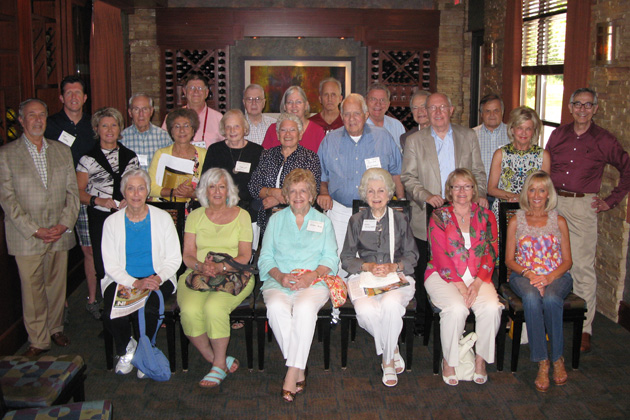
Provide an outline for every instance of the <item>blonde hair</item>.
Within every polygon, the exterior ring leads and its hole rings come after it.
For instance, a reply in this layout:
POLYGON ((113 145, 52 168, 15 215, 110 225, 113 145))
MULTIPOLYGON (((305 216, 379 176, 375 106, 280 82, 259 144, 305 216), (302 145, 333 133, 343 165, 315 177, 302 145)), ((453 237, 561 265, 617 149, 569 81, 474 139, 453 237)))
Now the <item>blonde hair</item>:
POLYGON ((289 202, 289 192, 291 187, 295 184, 302 182, 306 183, 308 186, 308 190, 311 195, 310 205, 313 205, 317 196, 317 188, 315 178, 313 174, 310 170, 300 168, 296 168, 289 173, 285 178, 283 184, 281 192, 286 201, 289 202))
POLYGON ((477 181, 475 177, 469 169, 465 168, 458 168, 451 172, 448 176, 445 185, 445 197, 447 201, 451 202, 453 201, 452 188, 453 184, 457 178, 462 178, 467 180, 473 184, 473 191, 472 202, 476 201, 478 197, 478 185, 477 181))
POLYGON ((543 170, 539 170, 532 173, 527 177, 525 181, 519 197, 519 202, 520 208, 526 212, 530 210, 530 204, 527 196, 527 192, 533 183, 537 182, 541 182, 548 191, 548 196, 545 211, 547 212, 556 208, 558 199, 556 191, 549 174, 543 170))
POLYGON ((511 111, 509 121, 507 127, 507 133, 508 137, 513 144, 514 140, 514 135, 512 131, 515 128, 520 126, 527 121, 531 120, 534 124, 534 132, 530 141, 530 146, 538 144, 541 132, 542 132, 542 123, 536 111, 526 106, 521 106, 511 111))

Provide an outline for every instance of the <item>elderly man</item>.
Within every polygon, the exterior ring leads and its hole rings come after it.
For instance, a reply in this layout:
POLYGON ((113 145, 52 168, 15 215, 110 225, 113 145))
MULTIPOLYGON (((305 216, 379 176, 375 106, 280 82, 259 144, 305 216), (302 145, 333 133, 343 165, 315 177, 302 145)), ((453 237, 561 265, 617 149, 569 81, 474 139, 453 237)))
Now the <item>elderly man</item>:
MULTIPOLYGON (((201 74, 197 73, 193 73, 185 81, 184 89, 187 103, 186 107, 193 110, 198 113, 199 121, 200 125, 193 139, 193 145, 200 147, 207 148, 209 145, 224 139, 219 132, 219 124, 223 115, 219 112, 208 107, 206 101, 210 91, 209 83, 207 78, 201 74)), ((161 128, 166 130, 166 118, 161 128)))
POLYGON ((598 109, 596 92, 587 88, 582 88, 575 91, 570 98, 569 106, 574 122, 561 126, 552 132, 546 147, 551 157, 551 177, 558 194, 558 210, 566 220, 569 228, 573 265, 571 269, 574 292, 585 300, 587 305, 587 312, 582 335, 581 351, 588 352, 591 347, 592 323, 596 310, 596 293, 597 281, 594 268, 597 238, 597 213, 606 211, 618 205, 630 190, 630 158, 613 134, 595 124, 592 120, 598 109), (597 195, 600 191, 602 177, 606 164, 614 166, 620 173, 620 182, 605 199, 597 195))
POLYGON ((402 148, 400 144, 400 137, 405 133, 405 129, 401 122, 396 119, 386 115, 390 105, 390 90, 383 84, 379 83, 375 83, 369 86, 366 97, 369 114, 368 124, 379 127, 385 128, 391 135, 400 151, 402 152, 402 148))
POLYGON ((404 150, 406 140, 410 135, 415 133, 424 128, 428 127, 430 124, 426 107, 426 101, 431 93, 424 90, 416 90, 410 99, 410 106, 414 120, 418 125, 400 136, 400 144, 402 149, 404 150))
POLYGON ((473 128, 477 135, 479 142, 483 164, 487 175, 489 175, 493 154, 498 148, 509 143, 510 141, 507 134, 507 128, 506 124, 502 122, 504 111, 504 105, 502 100, 497 94, 487 94, 480 100, 479 109, 482 124, 473 128))
MULTIPOLYGON (((442 93, 434 93, 428 97, 426 105, 429 116, 430 126, 408 137, 406 141, 401 178, 412 207, 411 227, 420 253, 416 274, 416 279, 423 279, 428 259, 428 253, 426 223, 426 202, 437 208, 444 204, 445 189, 444 185, 449 174, 457 168, 469 168, 477 180, 479 188, 478 203, 487 209, 486 190, 486 176, 481 158, 478 140, 473 130, 451 123, 454 108, 449 98, 442 93)), ((415 290, 419 308, 418 314, 422 312, 425 299, 425 288, 420 287, 415 290)))
MULTIPOLYGON (((83 112, 83 108, 87 99, 85 82, 79 76, 71 75, 64 78, 61 83, 61 94, 59 98, 63 105, 62 111, 48 117, 44 137, 48 139, 58 140, 71 148, 74 168, 76 168, 81 157, 91 151, 97 143, 91 124, 91 116, 83 112)), ((100 319, 101 314, 97 300, 97 281, 91 242, 88 229, 87 206, 81 205, 77 222, 75 228, 76 233, 84 258, 84 270, 88 287, 88 294, 86 309, 95 319, 100 319)))
POLYGON ((316 200, 323 210, 327 210, 334 227, 339 253, 343 248, 348 222, 352 214, 352 201, 359 198, 358 188, 364 171, 373 167, 384 168, 392 174, 396 187, 396 196, 400 199, 404 198, 404 191, 400 179, 402 157, 392 137, 385 129, 367 125, 367 106, 362 96, 357 94, 351 94, 341 103, 341 114, 345 128, 329 132, 321 143, 318 152, 322 169, 320 193, 316 200))
POLYGON ((319 100, 322 106, 322 111, 309 118, 310 121, 315 123, 322 127, 326 133, 343 126, 343 122, 339 108, 339 106, 343 98, 342 93, 342 87, 340 82, 334 78, 326 78, 321 81, 319 85, 319 100))
POLYGON ((257 144, 262 145, 265 135, 269 126, 275 122, 275 119, 262 113, 265 107, 266 100, 263 88, 257 84, 250 84, 245 89, 243 93, 243 103, 245 110, 245 117, 250 127, 249 135, 245 136, 247 140, 257 144))
POLYGON ((66 291, 68 252, 75 244, 75 237, 69 229, 75 224, 79 209, 79 195, 71 150, 60 142, 44 140, 47 112, 45 103, 37 99, 28 99, 19 106, 19 120, 25 132, 19 139, 0 148, 0 202, 4 211, 7 243, 9 254, 15 256, 21 281, 23 317, 30 345, 24 356, 35 357, 50 349, 51 341, 62 347, 68 346, 70 341, 63 331, 63 314, 66 291))
POLYGON ((123 138, 119 142, 137 154, 141 168, 147 171, 150 164, 156 150, 171 145, 173 142, 169 134, 164 130, 152 124, 151 121, 154 111, 153 102, 152 98, 142 92, 134 95, 129 99, 128 108, 128 113, 132 120, 132 125, 126 128, 121 132, 123 138))

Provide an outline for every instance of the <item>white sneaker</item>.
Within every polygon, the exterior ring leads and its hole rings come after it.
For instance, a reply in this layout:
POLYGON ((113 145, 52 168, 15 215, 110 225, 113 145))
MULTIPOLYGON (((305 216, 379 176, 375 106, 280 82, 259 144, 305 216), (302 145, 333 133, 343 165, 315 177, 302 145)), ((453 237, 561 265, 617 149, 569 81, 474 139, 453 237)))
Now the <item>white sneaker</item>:
POLYGON ((115 370, 116 374, 121 374, 121 375, 130 373, 133 369, 133 365, 131 363, 134 354, 137 346, 137 342, 134 338, 130 338, 130 340, 126 348, 126 354, 122 356, 117 356, 118 361, 115 370))
POLYGON ((146 377, 146 376, 139 368, 137 371, 137 377, 138 379, 142 379, 146 377))

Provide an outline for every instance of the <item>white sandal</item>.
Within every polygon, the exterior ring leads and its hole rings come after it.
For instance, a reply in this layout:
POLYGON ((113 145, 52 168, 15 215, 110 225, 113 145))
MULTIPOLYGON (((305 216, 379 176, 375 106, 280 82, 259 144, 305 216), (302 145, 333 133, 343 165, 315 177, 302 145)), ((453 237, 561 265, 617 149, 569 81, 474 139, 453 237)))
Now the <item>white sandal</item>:
POLYGON ((393 359, 394 361, 394 367, 397 375, 398 374, 402 374, 405 370, 406 365, 404 360, 400 354, 398 347, 397 347, 394 353, 393 359))
POLYGON ((385 386, 389 387, 393 387, 397 385, 398 381, 395 368, 393 367, 383 367, 383 365, 381 365, 381 367, 383 371, 382 381, 385 386), (387 383, 390 382, 392 381, 395 383, 387 383))

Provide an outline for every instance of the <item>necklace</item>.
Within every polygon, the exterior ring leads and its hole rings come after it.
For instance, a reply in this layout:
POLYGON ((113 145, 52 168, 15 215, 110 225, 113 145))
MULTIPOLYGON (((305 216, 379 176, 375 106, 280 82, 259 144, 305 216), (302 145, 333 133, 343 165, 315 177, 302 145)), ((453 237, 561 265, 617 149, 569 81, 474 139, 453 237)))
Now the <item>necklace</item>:
POLYGON ((465 215, 461 215, 455 212, 455 210, 453 210, 454 214, 460 219, 461 223, 464 223, 465 215))
POLYGON ((233 149, 228 146, 229 151, 231 159, 233 164, 233 168, 232 172, 235 174, 236 174, 240 171, 237 171, 236 167, 236 163, 239 161, 242 154, 242 152, 245 147, 241 148, 238 156, 235 162, 232 152, 233 149))

